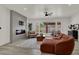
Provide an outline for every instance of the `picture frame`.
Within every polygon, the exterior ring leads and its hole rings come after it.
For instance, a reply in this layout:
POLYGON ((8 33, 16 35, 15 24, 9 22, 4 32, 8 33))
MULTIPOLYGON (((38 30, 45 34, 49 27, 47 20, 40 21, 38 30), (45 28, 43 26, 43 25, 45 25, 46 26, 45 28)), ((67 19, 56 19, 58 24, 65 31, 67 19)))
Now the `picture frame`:
POLYGON ((23 21, 19 21, 19 25, 23 26, 24 24, 24 22, 23 21))

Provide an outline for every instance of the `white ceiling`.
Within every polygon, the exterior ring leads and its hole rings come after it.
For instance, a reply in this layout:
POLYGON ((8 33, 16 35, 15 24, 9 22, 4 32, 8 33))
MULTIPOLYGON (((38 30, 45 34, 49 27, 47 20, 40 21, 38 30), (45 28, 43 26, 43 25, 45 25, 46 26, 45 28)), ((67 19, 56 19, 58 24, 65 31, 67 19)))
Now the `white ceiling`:
POLYGON ((60 16, 64 17, 68 17, 73 15, 79 12, 79 5, 74 5, 60 4, 6 4, 8 5, 3 5, 6 7, 11 10, 13 10, 25 16, 30 18, 34 18, 45 17, 44 14, 44 8, 47 8, 49 12, 53 12, 52 16, 50 17, 62 17, 60 16))

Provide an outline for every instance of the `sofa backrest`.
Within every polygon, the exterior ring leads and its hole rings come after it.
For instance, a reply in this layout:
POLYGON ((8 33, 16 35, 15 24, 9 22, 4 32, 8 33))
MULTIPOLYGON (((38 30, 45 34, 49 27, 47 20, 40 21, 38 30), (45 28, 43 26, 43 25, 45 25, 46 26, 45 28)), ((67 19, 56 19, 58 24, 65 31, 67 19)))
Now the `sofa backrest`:
POLYGON ((64 41, 73 40, 74 42, 74 38, 71 36, 69 36, 65 34, 63 34, 61 39, 59 40, 64 41))

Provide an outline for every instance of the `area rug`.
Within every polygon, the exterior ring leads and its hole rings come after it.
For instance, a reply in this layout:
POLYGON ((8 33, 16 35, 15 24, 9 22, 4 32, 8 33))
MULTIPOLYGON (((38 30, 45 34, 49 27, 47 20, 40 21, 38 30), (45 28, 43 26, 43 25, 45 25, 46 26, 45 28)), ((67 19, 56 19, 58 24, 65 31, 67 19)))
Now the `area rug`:
POLYGON ((36 49, 40 49, 40 42, 37 42, 36 38, 32 38, 28 39, 24 40, 25 39, 21 40, 23 39, 16 41, 18 42, 16 42, 12 44, 11 45, 24 48, 31 48, 36 49))

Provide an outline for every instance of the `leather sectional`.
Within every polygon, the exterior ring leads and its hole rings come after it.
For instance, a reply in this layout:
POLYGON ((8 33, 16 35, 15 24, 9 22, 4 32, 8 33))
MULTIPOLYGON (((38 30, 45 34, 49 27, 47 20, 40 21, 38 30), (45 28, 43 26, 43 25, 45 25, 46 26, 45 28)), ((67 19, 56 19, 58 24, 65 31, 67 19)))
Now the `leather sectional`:
POLYGON ((58 55, 68 55, 72 54, 74 47, 75 44, 74 39, 72 36, 69 36, 61 33, 58 37, 52 37, 52 39, 47 39, 45 38, 42 43, 40 47, 41 52, 50 53, 52 53, 58 55))

